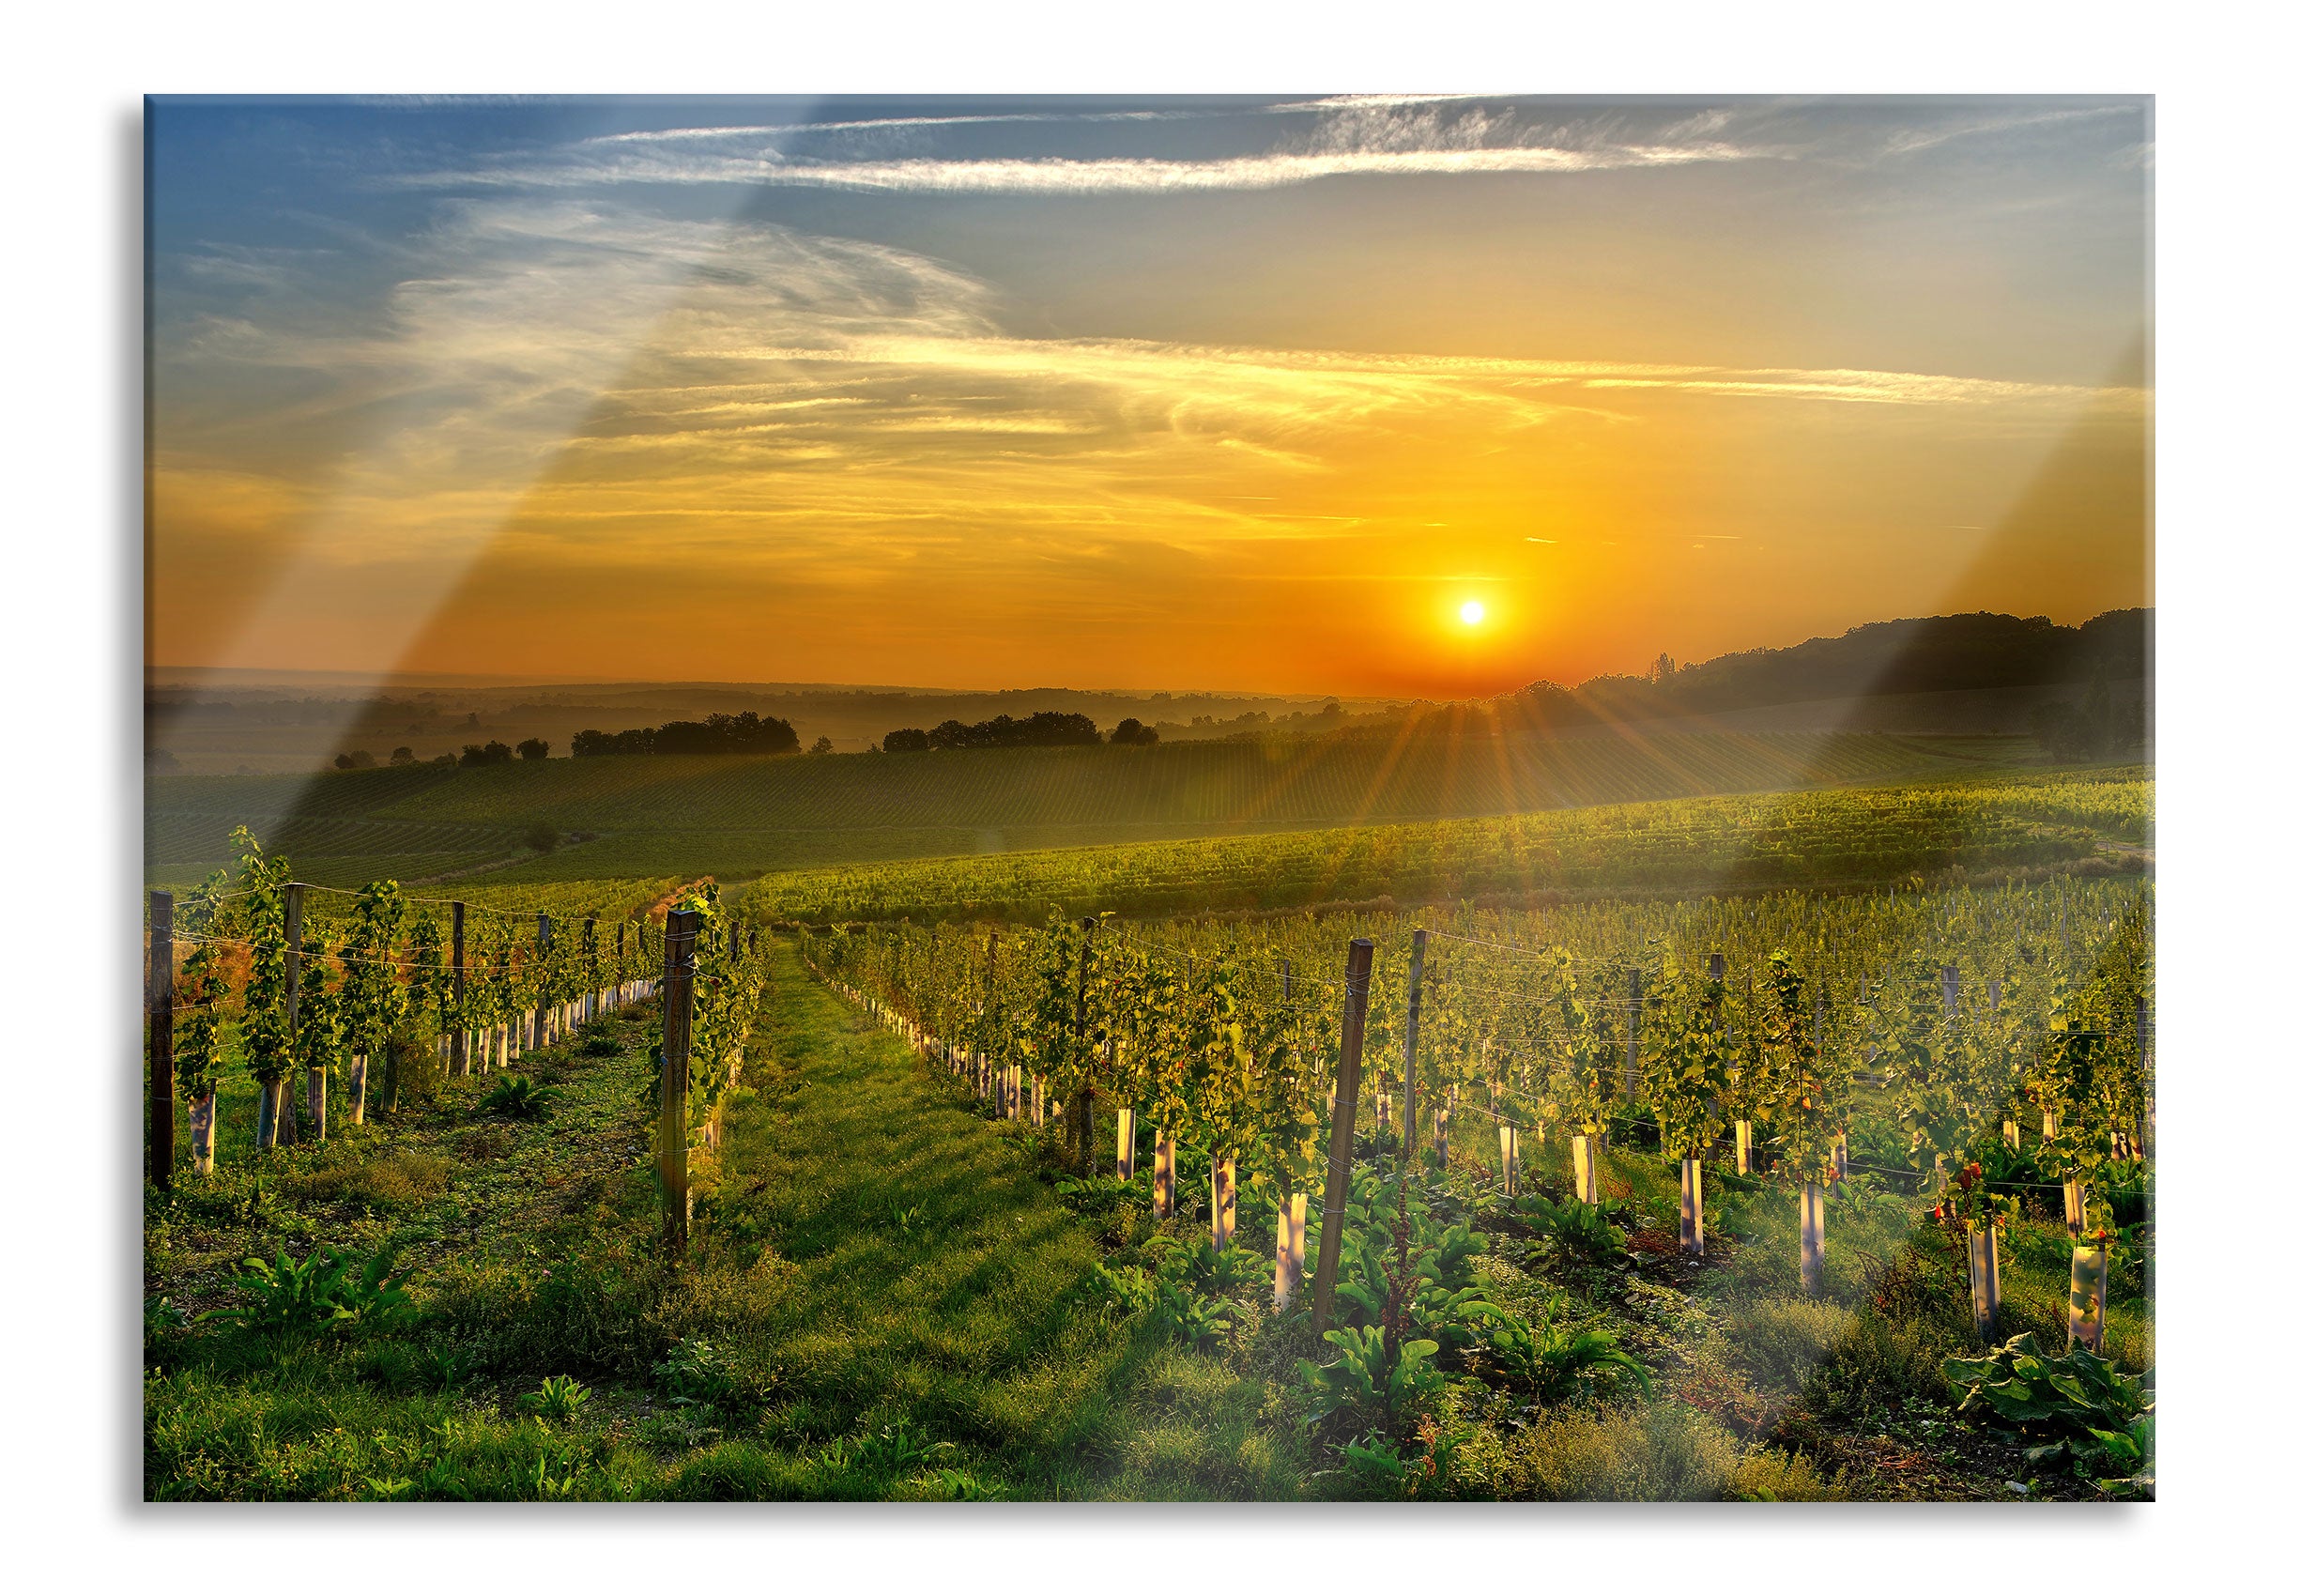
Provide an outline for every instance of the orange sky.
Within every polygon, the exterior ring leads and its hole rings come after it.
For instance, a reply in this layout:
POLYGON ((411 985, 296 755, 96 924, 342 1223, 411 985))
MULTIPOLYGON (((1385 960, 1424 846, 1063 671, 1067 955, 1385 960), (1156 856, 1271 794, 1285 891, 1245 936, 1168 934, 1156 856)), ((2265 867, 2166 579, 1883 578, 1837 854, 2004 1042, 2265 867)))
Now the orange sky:
MULTIPOLYGON (((2134 102, 1945 102, 1558 111, 1531 101, 1474 106, 1150 107, 1165 118, 975 123, 947 108, 821 106, 698 130, 674 115, 506 130, 457 124, 453 158, 354 183, 320 172, 290 210, 220 177, 235 139, 186 108, 158 115, 152 662, 162 665, 990 686, 1050 684, 1453 697, 1835 632, 1868 620, 1978 606, 2070 621, 2147 600, 2144 117, 2134 102), (333 209, 324 237, 295 218, 333 209)), ((309 127, 276 160, 361 128, 309 127)))

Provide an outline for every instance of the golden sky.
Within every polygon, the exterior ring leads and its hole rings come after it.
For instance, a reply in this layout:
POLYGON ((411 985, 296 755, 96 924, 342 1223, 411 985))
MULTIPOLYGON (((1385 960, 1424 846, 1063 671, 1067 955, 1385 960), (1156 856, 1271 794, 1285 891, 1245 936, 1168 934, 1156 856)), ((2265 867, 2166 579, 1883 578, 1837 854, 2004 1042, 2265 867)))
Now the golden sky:
POLYGON ((495 106, 162 100, 155 110, 152 662, 157 665, 971 686, 1066 685, 1456 697, 1829 634, 1869 620, 1980 607, 2074 621, 2147 601, 2147 105, 2135 100, 1562 102, 1422 100, 1334 101, 529 102, 495 106))

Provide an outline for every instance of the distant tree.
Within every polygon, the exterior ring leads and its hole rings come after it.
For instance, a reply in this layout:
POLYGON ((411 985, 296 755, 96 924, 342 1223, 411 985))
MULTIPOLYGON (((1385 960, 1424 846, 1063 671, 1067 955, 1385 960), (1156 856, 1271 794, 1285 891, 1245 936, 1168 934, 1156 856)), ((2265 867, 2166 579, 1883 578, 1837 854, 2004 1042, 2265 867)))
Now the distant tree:
POLYGON ((659 727, 633 729, 612 733, 595 729, 579 730, 572 739, 571 753, 575 758, 639 754, 775 755, 799 751, 799 737, 788 721, 745 711, 741 714, 713 714, 701 721, 670 721, 659 727))
POLYGON ((365 750, 354 750, 337 755, 333 764, 339 770, 361 770, 375 768, 376 762, 372 754, 365 750))
POLYGON ((541 739, 529 738, 517 744, 517 755, 521 760, 542 760, 547 759, 550 747, 549 742, 541 739))
POLYGON ((938 749, 950 749, 1097 744, 1101 740, 1098 730, 1088 715, 1047 711, 1018 720, 1006 714, 970 726, 954 719, 946 720, 927 734, 929 745, 938 749))
POLYGON ((553 851, 560 839, 560 835, 555 826, 546 821, 538 821, 529 828, 523 838, 526 847, 539 852, 547 853, 553 851))
POLYGON ((1120 721, 1110 734, 1110 742, 1114 745, 1155 745, 1158 740, 1158 732, 1154 729, 1143 725, 1138 718, 1128 717, 1120 721))
POLYGON ((391 751, 389 761, 391 766, 408 765, 415 762, 415 757, 411 748, 406 746, 399 746, 391 751))
MULTIPOLYGON (((510 762, 514 756, 513 748, 498 741, 491 741, 485 744, 466 744, 459 760, 452 761, 468 767, 477 767, 510 762)), ((440 763, 452 758, 443 755, 440 763)))
POLYGON ((905 729, 888 732, 883 738, 882 745, 884 751, 889 753, 928 751, 932 745, 928 732, 921 729, 905 729))
POLYGON ((173 753, 163 748, 148 748, 146 753, 145 760, 146 772, 160 773, 174 772, 180 769, 180 762, 173 753))
POLYGON ((468 713, 462 725, 467 729, 477 729, 479 725, 479 717, 476 712, 468 713))
POLYGON ((1677 670, 1676 662, 1665 652, 1659 655, 1648 668, 1648 680, 1658 684, 1674 676, 1677 670))
POLYGON ((832 741, 825 735, 820 735, 809 748, 810 755, 827 755, 834 751, 832 741))
MULTIPOLYGON (((429 762, 438 766, 453 766, 459 763, 467 763, 484 762, 467 759, 460 761, 454 753, 447 752, 434 757, 429 762)), ((468 745, 466 750, 467 754, 472 752, 476 745, 468 745)))

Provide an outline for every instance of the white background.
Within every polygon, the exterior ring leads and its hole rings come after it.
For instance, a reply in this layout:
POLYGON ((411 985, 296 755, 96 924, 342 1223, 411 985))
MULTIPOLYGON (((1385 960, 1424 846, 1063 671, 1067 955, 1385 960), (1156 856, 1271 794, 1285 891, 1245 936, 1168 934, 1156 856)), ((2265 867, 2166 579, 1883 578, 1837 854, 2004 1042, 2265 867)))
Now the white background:
POLYGON ((288 4, 17 9, 7 25, 4 373, 7 725, 6 1120, 0 1442, 7 1578, 15 1588, 645 1589, 731 1588, 1248 1591, 1651 1587, 1855 1592, 2063 1585, 2072 1589, 2259 1588, 2290 1578, 2284 1479, 2295 1459, 2290 1244, 2267 1188, 2291 1153, 2295 1042, 2281 1018, 2292 966, 2293 484, 2291 41, 2268 7, 2000 4, 1516 6, 910 4, 859 7, 402 4, 326 8, 288 4), (146 92, 1326 92, 1457 89, 1536 92, 2150 92, 2157 100, 2158 550, 2164 1220, 2162 1503, 2141 1508, 790 1509, 161 1509, 141 1505, 135 1235, 141 612, 141 95, 146 92))

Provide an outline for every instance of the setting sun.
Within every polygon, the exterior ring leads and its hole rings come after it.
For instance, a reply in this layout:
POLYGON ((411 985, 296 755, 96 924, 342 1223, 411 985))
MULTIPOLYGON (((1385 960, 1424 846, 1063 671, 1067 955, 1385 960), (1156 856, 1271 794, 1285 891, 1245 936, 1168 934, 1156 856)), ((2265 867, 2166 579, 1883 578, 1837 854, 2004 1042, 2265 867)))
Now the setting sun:
POLYGON ((1483 620, 1485 612, 1483 605, 1480 601, 1472 600, 1463 604, 1459 612, 1460 620, 1466 625, 1477 625, 1483 620))

